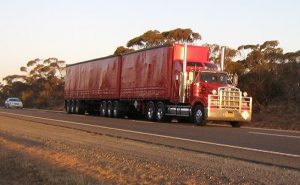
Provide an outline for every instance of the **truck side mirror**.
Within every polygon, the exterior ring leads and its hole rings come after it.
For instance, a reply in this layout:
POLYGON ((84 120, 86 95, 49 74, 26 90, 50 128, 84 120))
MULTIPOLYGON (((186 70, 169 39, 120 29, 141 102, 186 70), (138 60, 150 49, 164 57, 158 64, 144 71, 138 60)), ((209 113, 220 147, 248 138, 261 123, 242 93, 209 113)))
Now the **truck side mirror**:
POLYGON ((194 72, 189 72, 188 74, 188 78, 189 82, 193 82, 194 78, 194 72))
POLYGON ((235 73, 233 76, 233 85, 236 86, 238 85, 238 75, 235 73))

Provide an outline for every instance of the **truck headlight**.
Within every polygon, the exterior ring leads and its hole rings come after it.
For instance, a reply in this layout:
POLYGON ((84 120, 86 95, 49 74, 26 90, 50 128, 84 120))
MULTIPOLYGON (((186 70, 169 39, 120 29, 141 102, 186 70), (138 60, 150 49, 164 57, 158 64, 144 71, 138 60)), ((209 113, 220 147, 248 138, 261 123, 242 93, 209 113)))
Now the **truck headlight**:
POLYGON ((243 92, 243 96, 246 97, 248 96, 248 93, 247 92, 243 92))
POLYGON ((214 89, 213 91, 212 89, 212 94, 215 95, 217 95, 217 91, 214 89))

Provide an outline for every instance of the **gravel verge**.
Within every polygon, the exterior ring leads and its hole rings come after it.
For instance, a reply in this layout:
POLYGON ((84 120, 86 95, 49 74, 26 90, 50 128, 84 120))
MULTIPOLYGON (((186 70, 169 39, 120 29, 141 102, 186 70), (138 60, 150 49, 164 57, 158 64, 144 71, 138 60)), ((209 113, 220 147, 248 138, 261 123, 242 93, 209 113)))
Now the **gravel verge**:
POLYGON ((221 157, 173 148, 107 136, 94 134, 72 129, 64 128, 0 116, 0 175, 1 177, 0 184, 118 184, 300 184, 300 172, 296 170, 287 169, 242 161, 235 159, 221 157))

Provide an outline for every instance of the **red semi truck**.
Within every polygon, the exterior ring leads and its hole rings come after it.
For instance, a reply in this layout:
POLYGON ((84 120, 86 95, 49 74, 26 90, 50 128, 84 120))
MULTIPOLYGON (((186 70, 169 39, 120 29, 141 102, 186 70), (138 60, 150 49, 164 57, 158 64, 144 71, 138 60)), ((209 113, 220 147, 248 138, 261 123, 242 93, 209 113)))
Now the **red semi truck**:
POLYGON ((178 44, 168 45, 136 51, 116 56, 110 56, 73 64, 67 66, 67 71, 65 81, 65 108, 68 113, 79 114, 83 114, 87 112, 91 114, 96 113, 102 116, 113 117, 117 118, 133 114, 145 115, 146 119, 153 121, 170 121, 173 117, 180 121, 186 121, 190 120, 194 122, 198 125, 205 125, 206 120, 211 120, 228 121, 233 126, 239 126, 239 122, 250 122, 252 115, 252 97, 247 97, 247 93, 243 93, 237 88, 232 85, 226 72, 218 70, 217 66, 209 61, 209 51, 208 47, 178 44))

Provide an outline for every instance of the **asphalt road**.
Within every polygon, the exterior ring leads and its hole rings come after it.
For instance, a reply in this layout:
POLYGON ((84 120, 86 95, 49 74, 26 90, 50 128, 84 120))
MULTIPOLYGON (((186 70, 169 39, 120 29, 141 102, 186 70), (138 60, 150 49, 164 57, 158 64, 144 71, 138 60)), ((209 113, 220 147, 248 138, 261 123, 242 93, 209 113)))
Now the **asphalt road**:
POLYGON ((240 128, 235 128, 213 125, 209 125, 205 127, 198 127, 188 123, 184 124, 180 123, 159 123, 140 120, 105 118, 95 116, 83 115, 70 115, 62 112, 58 112, 38 110, 11 110, 0 108, 0 116, 12 117, 24 120, 30 120, 40 124, 48 124, 77 129, 89 132, 139 141, 149 143, 187 150, 219 156, 238 159, 251 162, 286 168, 295 169, 300 171, 300 132, 294 131, 276 130, 268 129, 248 128, 244 127, 240 128))

